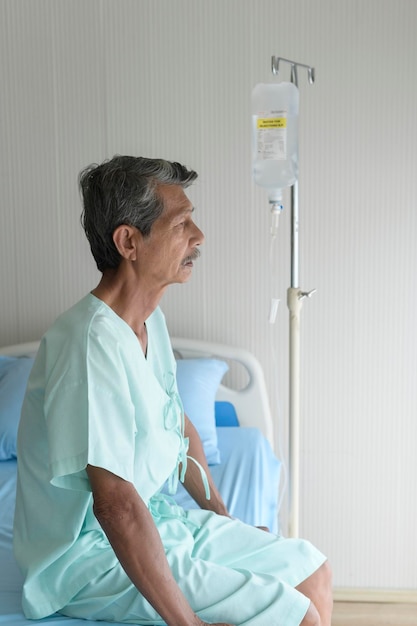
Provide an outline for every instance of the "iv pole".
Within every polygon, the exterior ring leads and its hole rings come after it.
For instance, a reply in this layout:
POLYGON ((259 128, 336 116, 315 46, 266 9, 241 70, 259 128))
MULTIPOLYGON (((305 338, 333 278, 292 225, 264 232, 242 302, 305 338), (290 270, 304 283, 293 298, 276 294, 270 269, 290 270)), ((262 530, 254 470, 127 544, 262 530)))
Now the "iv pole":
MULTIPOLYGON (((299 208, 298 182, 297 180, 291 188, 291 282, 287 292, 287 303, 289 311, 289 429, 289 510, 288 531, 290 537, 298 537, 299 533, 300 452, 300 319, 302 302, 306 297, 310 298, 316 290, 314 289, 308 292, 302 291, 299 286, 299 208)), ((315 78, 314 68, 303 64, 279 57, 272 56, 271 63, 272 74, 278 75, 280 62, 290 63, 291 67, 291 82, 298 88, 298 77, 297 68, 302 67, 307 70, 309 83, 313 85, 315 78)))

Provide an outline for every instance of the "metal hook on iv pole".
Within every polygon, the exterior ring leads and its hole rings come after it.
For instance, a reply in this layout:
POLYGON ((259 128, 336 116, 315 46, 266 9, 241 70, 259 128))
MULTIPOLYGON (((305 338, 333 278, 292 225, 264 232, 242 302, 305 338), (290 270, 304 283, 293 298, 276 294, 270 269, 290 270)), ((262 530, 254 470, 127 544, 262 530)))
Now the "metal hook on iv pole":
POLYGON ((297 73, 297 68, 300 67, 307 69, 309 83, 314 85, 315 79, 315 71, 314 67, 300 63, 289 60, 282 57, 278 57, 272 56, 271 61, 271 70, 273 74, 278 75, 279 73, 279 65, 281 61, 287 63, 291 64, 291 81, 297 86, 298 82, 297 73))
MULTIPOLYGON (((289 508, 288 533, 290 537, 298 537, 299 531, 300 442, 300 318, 302 302, 306 297, 310 298, 316 290, 305 292, 299 288, 299 248, 298 237, 299 233, 298 180, 291 188, 291 285, 287 292, 287 301, 290 317, 289 362, 289 508)), ((313 84, 315 80, 315 72, 313 67, 299 63, 280 57, 271 56, 271 69, 273 74, 278 75, 280 62, 291 64, 291 82, 298 88, 298 77, 297 68, 301 67, 307 69, 309 83, 313 84)))

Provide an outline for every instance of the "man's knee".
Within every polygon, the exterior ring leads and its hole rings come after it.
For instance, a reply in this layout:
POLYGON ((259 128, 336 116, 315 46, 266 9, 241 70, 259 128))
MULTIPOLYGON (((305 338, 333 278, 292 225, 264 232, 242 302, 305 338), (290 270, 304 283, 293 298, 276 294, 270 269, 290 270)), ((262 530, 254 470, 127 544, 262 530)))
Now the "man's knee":
POLYGON ((311 599, 313 594, 316 595, 328 594, 332 587, 332 571, 328 561, 325 561, 317 570, 295 588, 311 599))
POLYGON ((332 569, 327 559, 320 568, 325 580, 328 585, 332 585, 332 569))
POLYGON ((321 623, 319 614, 316 608, 312 602, 310 602, 309 608, 304 618, 300 624, 300 626, 320 626, 321 623))
POLYGON ((327 560, 308 578, 296 588, 311 600, 311 602, 309 610, 300 626, 330 626, 333 605, 332 588, 332 570, 327 560))

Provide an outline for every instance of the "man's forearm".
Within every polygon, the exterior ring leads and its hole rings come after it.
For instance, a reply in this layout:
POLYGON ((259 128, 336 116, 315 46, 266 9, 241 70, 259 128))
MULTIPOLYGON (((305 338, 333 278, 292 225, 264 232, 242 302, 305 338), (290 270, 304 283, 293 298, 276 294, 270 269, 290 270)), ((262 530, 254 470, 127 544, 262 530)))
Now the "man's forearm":
POLYGON ((141 593, 146 598, 168 625, 182 626, 199 625, 203 623, 192 610, 177 584, 169 567, 160 537, 151 515, 145 504, 131 484, 116 477, 110 476, 110 487, 102 487, 104 470, 88 466, 87 470, 93 487, 94 503, 94 512, 122 566, 133 583, 141 593))
POLYGON ((187 490, 200 507, 207 510, 211 510, 221 515, 229 516, 227 509, 215 484, 212 478, 201 441, 197 431, 187 416, 185 416, 185 436, 189 438, 189 444, 188 455, 197 461, 202 467, 206 473, 210 491, 210 500, 207 500, 204 485, 199 468, 191 461, 188 462, 185 476, 184 485, 187 490))

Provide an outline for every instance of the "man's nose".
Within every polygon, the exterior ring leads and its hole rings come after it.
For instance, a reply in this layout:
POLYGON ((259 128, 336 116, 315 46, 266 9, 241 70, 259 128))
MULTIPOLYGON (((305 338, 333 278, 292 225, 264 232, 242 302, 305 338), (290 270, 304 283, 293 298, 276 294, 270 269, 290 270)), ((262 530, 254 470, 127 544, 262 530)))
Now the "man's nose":
POLYGON ((193 238, 197 239, 196 245, 200 245, 204 243, 205 238, 204 234, 198 226, 194 224, 195 229, 195 233, 193 234, 193 238))

